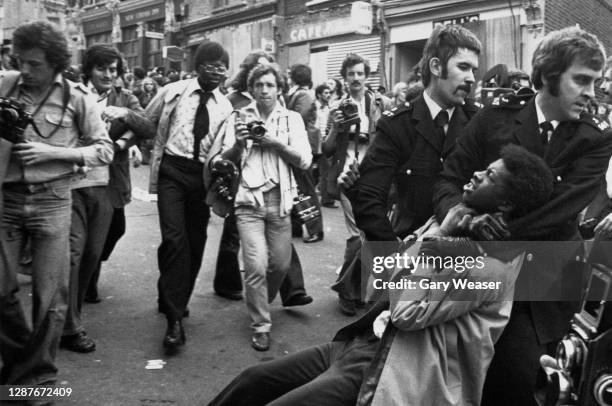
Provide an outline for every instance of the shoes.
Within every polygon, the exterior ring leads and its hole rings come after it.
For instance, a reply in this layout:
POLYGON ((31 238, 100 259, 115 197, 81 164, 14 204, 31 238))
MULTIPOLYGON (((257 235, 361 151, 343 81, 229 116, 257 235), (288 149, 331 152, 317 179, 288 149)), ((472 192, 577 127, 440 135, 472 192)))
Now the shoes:
POLYGON ((76 334, 61 337, 60 344, 60 348, 63 348, 73 352, 86 353, 95 351, 96 347, 95 342, 86 334, 87 333, 83 331, 76 334))
POLYGON ((352 316, 356 315, 356 308, 355 303, 352 299, 348 299, 341 296, 339 296, 339 308, 341 313, 347 316, 352 316))
POLYGON ((243 294, 239 291, 232 292, 228 291, 219 291, 215 290, 215 294, 218 296, 225 298, 229 300, 238 301, 243 299, 243 294))
POLYGON ((84 298, 84 302, 89 303, 100 303, 102 300, 96 292, 94 296, 94 294, 90 294, 88 293, 84 298))
POLYGON ((186 340, 184 330, 181 321, 175 321, 173 322, 169 321, 168 326, 163 342, 163 346, 168 349, 175 349, 180 346, 184 345, 186 340))
POLYGON ((251 344, 254 349, 258 351, 266 351, 269 349, 270 345, 270 337, 269 333, 265 332, 257 332, 253 334, 251 344))
POLYGON ((309 304, 313 302, 313 298, 309 295, 304 294, 300 294, 292 297, 284 303, 283 304, 284 307, 301 306, 309 304))
POLYGON ((332 200, 327 202, 323 202, 320 204, 324 207, 331 208, 336 208, 340 207, 335 203, 336 202, 332 200))
POLYGON ((308 237, 304 237, 303 240, 304 243, 312 243, 317 242, 323 240, 324 236, 324 234, 322 230, 321 232, 314 234, 308 237))

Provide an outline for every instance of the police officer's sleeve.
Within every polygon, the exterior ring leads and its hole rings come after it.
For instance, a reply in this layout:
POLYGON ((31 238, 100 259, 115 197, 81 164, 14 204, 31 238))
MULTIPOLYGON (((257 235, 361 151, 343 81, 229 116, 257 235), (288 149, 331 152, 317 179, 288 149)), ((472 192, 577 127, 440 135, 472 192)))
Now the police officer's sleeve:
MULTIPOLYGON (((609 128, 597 134, 588 147, 574 162, 571 170, 562 177, 557 177, 552 196, 548 203, 525 216, 509 223, 510 232, 514 238, 527 238, 531 239, 553 235, 562 226, 573 221, 579 213, 592 202, 601 186, 612 151, 612 132, 609 128)), ((585 128, 584 124, 576 131, 596 131, 591 128, 585 128)))
POLYGON ((486 110, 480 110, 472 119, 463 131, 457 138, 455 149, 447 158, 444 162, 442 171, 440 175, 440 180, 433 186, 433 200, 434 210, 437 220, 442 223, 450 208, 462 202, 462 188, 469 180, 475 171, 480 170, 485 167, 483 148, 485 144, 483 137, 486 132, 485 121, 483 114, 486 110))
POLYGON ((394 175, 399 166, 402 150, 398 138, 401 134, 394 132, 389 119, 383 118, 378 121, 376 135, 372 143, 369 147, 359 167, 360 177, 354 187, 356 192, 352 201, 354 214, 357 226, 363 231, 369 241, 396 241, 397 239, 390 222, 386 215, 388 195, 394 175))

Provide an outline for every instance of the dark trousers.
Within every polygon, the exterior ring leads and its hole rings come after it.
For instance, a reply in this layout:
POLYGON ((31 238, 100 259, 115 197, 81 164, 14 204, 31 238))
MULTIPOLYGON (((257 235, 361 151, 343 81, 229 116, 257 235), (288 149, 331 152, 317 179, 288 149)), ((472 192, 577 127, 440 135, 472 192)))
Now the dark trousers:
POLYGON ((330 175, 330 164, 329 159, 323 155, 321 155, 318 161, 319 167, 319 177, 318 182, 321 199, 321 203, 333 203, 334 199, 329 195, 327 186, 328 182, 328 178, 330 175))
POLYGON ((160 272, 158 283, 159 304, 165 313, 169 321, 181 320, 193 290, 201 264, 207 235, 207 227, 210 215, 209 209, 205 202, 205 190, 202 174, 203 165, 199 162, 183 158, 164 155, 160 167, 158 183, 158 207, 162 242, 158 250, 158 264, 160 272))
POLYGON ((511 314, 510 320, 499 340, 495 345, 495 354, 488 370, 483 390, 481 406, 535 406, 534 393, 538 371, 540 367, 539 360, 540 356, 544 354, 554 355, 557 342, 542 344, 538 343, 528 302, 515 302, 511 314))
POLYGON ((72 211, 70 235, 70 286, 68 308, 64 330, 64 335, 72 335, 84 331, 81 315, 81 310, 86 291, 91 277, 96 270, 98 266, 112 217, 113 208, 108 197, 106 186, 78 188, 72 192, 72 211))
MULTIPOLYGON (((311 196, 319 213, 322 213, 321 204, 317 195, 311 172, 308 170, 303 170, 294 168, 293 172, 298 188, 299 193, 305 196, 311 196)), ((314 235, 323 232, 323 220, 321 215, 315 220, 307 222, 306 227, 309 235, 314 235)))
POLYGON ((380 341, 369 341, 363 337, 344 342, 332 342, 314 347, 271 361, 253 366, 240 373, 208 406, 256 406, 260 405, 277 406, 302 406, 311 405, 344 406, 355 405, 361 384, 367 368, 372 362, 380 341))
POLYGON ((125 234, 126 228, 125 209, 123 208, 114 208, 110 226, 102 252, 101 257, 96 269, 90 279, 86 295, 96 297, 98 296, 98 291, 97 287, 100 274, 101 264, 102 261, 107 261, 120 238, 125 234))
MULTIPOLYGON (((240 242, 234 213, 232 212, 225 220, 218 255, 213 285, 216 292, 227 293, 242 292, 242 282, 240 272, 238 257, 240 242)), ((283 304, 293 297, 306 294, 305 290, 302 267, 297 253, 292 243, 292 251, 290 268, 284 279, 279 291, 283 304)))

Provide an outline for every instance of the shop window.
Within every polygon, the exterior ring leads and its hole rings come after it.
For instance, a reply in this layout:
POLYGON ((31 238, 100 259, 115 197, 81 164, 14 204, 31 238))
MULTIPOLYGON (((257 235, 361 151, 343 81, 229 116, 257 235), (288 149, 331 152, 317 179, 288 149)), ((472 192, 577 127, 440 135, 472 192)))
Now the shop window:
POLYGON ((88 48, 93 45, 103 43, 111 43, 111 32, 103 32, 105 33, 100 33, 92 35, 86 37, 86 47, 88 48))
POLYGON ((129 68, 133 68, 135 66, 140 65, 139 58, 138 36, 137 31, 137 26, 136 25, 128 27, 122 29, 122 37, 123 41, 120 45, 120 50, 126 59, 128 64, 129 68))

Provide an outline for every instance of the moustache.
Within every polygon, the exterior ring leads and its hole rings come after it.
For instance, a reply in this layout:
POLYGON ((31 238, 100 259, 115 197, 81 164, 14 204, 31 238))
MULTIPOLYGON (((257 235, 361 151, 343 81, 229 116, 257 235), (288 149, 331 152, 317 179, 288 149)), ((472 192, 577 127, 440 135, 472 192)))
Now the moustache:
POLYGON ((463 84, 465 85, 459 85, 456 90, 462 90, 466 92, 466 93, 470 93, 472 90, 472 86, 468 84, 463 84))

